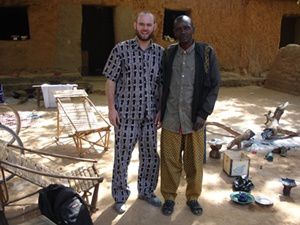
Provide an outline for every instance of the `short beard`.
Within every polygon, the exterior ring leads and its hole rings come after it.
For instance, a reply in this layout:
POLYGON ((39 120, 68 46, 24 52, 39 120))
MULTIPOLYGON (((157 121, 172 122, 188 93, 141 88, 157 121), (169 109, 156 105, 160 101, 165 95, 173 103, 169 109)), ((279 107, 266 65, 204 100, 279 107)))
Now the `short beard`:
POLYGON ((144 41, 148 41, 152 39, 153 37, 153 31, 147 38, 143 38, 136 30, 136 34, 139 40, 144 41))

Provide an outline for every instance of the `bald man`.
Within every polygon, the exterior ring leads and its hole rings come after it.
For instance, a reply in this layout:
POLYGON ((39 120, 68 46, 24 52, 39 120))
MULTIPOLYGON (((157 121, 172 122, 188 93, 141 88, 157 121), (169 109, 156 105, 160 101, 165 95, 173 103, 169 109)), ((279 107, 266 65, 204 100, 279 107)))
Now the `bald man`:
POLYGON ((195 42, 193 37, 195 30, 194 26, 190 17, 184 15, 175 19, 174 24, 174 34, 178 43, 170 46, 165 50, 163 62, 163 89, 161 103, 161 112, 160 119, 162 124, 161 143, 161 192, 165 200, 161 210, 164 215, 171 215, 174 209, 175 201, 182 171, 184 169, 187 183, 186 194, 187 204, 191 211, 195 215, 201 215, 203 210, 198 200, 200 196, 202 188, 203 165, 204 149, 204 127, 206 119, 213 111, 218 94, 220 78, 217 62, 214 50, 208 45, 204 43, 195 42))

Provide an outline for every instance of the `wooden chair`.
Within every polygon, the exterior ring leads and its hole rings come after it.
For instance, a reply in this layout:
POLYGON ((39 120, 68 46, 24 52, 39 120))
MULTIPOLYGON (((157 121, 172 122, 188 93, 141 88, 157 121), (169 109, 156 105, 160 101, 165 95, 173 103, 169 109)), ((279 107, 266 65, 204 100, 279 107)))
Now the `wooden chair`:
POLYGON ((51 220, 46 217, 42 215, 40 215, 38 216, 33 218, 29 220, 24 222, 24 223, 18 225, 57 225, 51 221, 51 220))
POLYGON ((9 144, 0 140, 0 170, 2 179, 0 183, 0 217, 5 221, 3 218, 4 207, 38 193, 38 190, 20 197, 12 199, 10 199, 8 184, 14 180, 14 178, 10 180, 5 180, 5 175, 9 173, 13 174, 31 183, 36 185, 40 188, 46 187, 51 184, 62 184, 71 187, 81 195, 89 208, 90 212, 96 212, 96 205, 98 197, 99 185, 103 181, 103 177, 96 166, 96 160, 78 158, 74 157, 37 151, 9 144), (68 169, 69 165, 67 166, 60 167, 56 164, 57 160, 69 160, 77 163, 69 164, 73 167, 68 169))
POLYGON ((57 104, 57 140, 62 137, 61 134, 66 133, 68 137, 72 137, 75 143, 79 156, 83 156, 85 152, 84 151, 83 144, 89 144, 89 148, 97 146, 103 147, 106 151, 109 147, 110 125, 96 108, 92 101, 89 99, 87 94, 84 90, 80 89, 78 90, 68 90, 56 91, 54 94, 57 104))

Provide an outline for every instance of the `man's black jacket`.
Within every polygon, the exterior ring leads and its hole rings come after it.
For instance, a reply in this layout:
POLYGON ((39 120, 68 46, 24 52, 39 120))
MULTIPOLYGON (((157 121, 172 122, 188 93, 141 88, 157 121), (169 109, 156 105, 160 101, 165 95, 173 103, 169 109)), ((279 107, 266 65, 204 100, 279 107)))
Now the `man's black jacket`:
MULTIPOLYGON (((208 116, 213 112, 214 106, 218 95, 220 80, 220 74, 216 57, 214 50, 208 45, 204 43, 196 42, 195 45, 195 75, 193 95, 192 106, 192 121, 194 124, 198 115, 203 119, 206 120, 208 116)), ((178 43, 170 46, 165 50, 163 60, 163 88, 161 102, 161 120, 163 120, 166 108, 166 105, 170 90, 170 86, 172 74, 172 66, 176 53, 178 49, 178 43)))

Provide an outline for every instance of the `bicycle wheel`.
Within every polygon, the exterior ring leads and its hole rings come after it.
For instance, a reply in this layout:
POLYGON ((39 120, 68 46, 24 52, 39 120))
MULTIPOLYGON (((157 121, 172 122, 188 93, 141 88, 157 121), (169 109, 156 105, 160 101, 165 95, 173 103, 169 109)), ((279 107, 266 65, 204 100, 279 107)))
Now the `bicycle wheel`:
MULTIPOLYGON (((16 145, 20 146, 18 147, 23 147, 23 143, 19 137, 13 130, 8 127, 7 127, 2 124, 0 124, 0 139, 8 143, 8 144, 12 144, 15 140, 17 142, 16 145), (10 143, 6 141, 6 140, 10 140, 10 143)), ((4 182, 8 181, 9 180, 14 177, 14 175, 8 172, 4 172, 4 178, 2 174, 0 174, 0 185, 4 182)), ((24 151, 25 150, 21 149, 21 153, 24 153, 24 151)))
POLYGON ((23 147, 23 144, 20 138, 12 129, 8 127, 3 124, 0 124, 0 139, 8 143, 9 144, 13 144, 15 140, 16 142, 17 140, 17 145, 21 147, 23 147))
MULTIPOLYGON (((20 129, 20 116, 18 112, 12 107, 8 105, 4 104, 0 105, 0 123, 14 131, 18 136, 20 129)), ((12 140, 9 140, 5 139, 5 141, 9 142, 9 143, 14 141, 14 137, 12 135, 12 140)))

